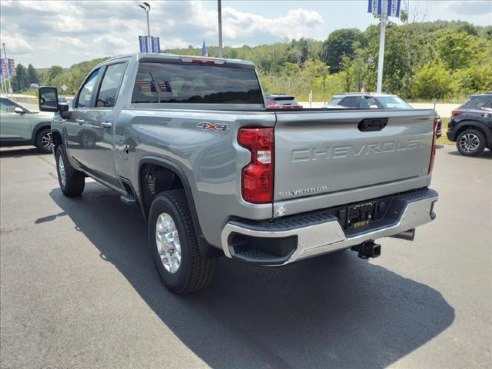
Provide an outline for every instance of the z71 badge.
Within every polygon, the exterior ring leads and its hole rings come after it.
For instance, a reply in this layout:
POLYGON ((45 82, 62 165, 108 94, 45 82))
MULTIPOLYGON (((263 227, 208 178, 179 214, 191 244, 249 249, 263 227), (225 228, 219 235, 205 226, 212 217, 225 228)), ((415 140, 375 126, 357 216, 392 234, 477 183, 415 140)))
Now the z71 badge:
POLYGON ((213 123, 207 122, 202 122, 196 125, 204 130, 215 132, 225 132, 229 130, 229 128, 228 124, 213 123))

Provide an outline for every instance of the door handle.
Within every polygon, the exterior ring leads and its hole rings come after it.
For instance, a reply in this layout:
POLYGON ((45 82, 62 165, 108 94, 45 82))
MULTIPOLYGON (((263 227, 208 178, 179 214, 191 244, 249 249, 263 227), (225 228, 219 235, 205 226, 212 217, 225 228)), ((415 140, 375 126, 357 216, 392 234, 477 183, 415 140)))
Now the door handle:
POLYGON ((112 122, 106 121, 107 122, 102 122, 101 125, 103 128, 111 128, 112 126, 112 122))
POLYGON ((76 119, 76 122, 80 124, 82 124, 86 122, 82 119, 76 119))

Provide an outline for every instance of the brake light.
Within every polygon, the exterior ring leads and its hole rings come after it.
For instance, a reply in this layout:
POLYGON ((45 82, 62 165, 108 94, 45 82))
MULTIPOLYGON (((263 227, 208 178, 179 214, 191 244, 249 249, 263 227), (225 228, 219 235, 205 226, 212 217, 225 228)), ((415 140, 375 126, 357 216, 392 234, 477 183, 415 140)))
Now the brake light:
POLYGON ((271 203, 273 199, 274 167, 274 143, 273 128, 240 128, 238 135, 238 143, 242 146, 248 149, 251 153, 251 160, 249 164, 242 169, 242 174, 241 187, 243 199, 248 202, 258 204, 271 203))
POLYGON ((451 113, 452 117, 455 117, 463 113, 462 111, 455 109, 454 111, 453 109, 451 113))
POLYGON ((272 100, 266 99, 266 104, 267 109, 279 108, 282 106, 276 102, 272 100))
POLYGON ((226 63, 226 60, 222 59, 205 57, 191 57, 183 56, 181 57, 180 58, 181 62, 187 63, 200 64, 222 65, 226 63))
POLYGON ((432 170, 433 170, 435 157, 436 153, 436 141, 438 126, 438 121, 436 117, 434 120, 433 138, 432 139, 431 155, 428 170, 428 174, 431 174, 432 170))

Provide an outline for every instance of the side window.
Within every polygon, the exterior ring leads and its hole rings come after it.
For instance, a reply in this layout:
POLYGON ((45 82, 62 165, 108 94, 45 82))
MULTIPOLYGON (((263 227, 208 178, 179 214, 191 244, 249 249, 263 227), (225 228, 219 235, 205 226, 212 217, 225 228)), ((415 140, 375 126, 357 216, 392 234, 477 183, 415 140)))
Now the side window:
POLYGON ((359 108, 358 97, 356 96, 351 96, 343 99, 341 105, 347 107, 355 108, 359 108))
POLYGON ((13 112, 14 110, 18 105, 11 101, 7 99, 2 98, 1 100, 0 98, 0 111, 5 112, 13 112))
POLYGON ((98 95, 96 102, 96 107, 114 107, 116 103, 117 95, 122 78, 126 68, 126 63, 119 63, 108 66, 105 72, 98 95))
POLYGON ((98 70, 93 71, 81 89, 77 101, 77 107, 80 108, 91 107, 92 98, 95 91, 95 86, 98 76, 100 72, 100 69, 96 69, 98 70))

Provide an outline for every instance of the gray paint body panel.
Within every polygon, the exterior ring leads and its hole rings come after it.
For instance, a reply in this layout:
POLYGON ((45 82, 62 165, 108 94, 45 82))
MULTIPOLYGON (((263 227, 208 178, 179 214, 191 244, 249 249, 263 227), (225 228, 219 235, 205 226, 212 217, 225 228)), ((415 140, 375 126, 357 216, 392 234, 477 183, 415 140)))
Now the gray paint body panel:
MULTIPOLYGON (((81 167, 77 158, 83 151, 69 153, 69 160, 74 167, 87 173, 99 181, 123 193, 124 185, 118 181, 123 177, 131 183, 138 196, 140 196, 139 169, 142 162, 149 159, 170 163, 179 168, 189 189, 197 214, 199 225, 208 243, 217 247, 221 246, 221 232, 231 217, 260 220, 273 218, 273 204, 257 205, 245 202, 241 196, 241 170, 250 161, 250 152, 237 144, 237 133, 242 126, 275 127, 276 152, 275 201, 287 204, 288 214, 293 214, 427 186, 431 177, 420 171, 429 164, 433 111, 311 111, 279 112, 265 111, 263 106, 226 105, 144 104, 131 104, 131 96, 141 54, 117 59, 128 63, 113 113, 113 126, 105 133, 113 135, 112 146, 113 154, 101 159, 111 161, 97 164, 101 167, 115 168, 115 173, 104 173, 116 177, 112 183, 81 167), (340 143, 344 145, 361 145, 388 141, 403 142, 410 139, 417 140, 420 150, 364 158, 350 157, 327 160, 324 164, 316 161, 292 163, 292 154, 297 150, 311 150, 340 143), (362 134, 355 127, 357 122, 365 117, 390 117, 390 125, 381 132, 362 134), (280 198, 277 193, 301 187, 325 186, 329 186, 327 193, 280 198), (228 125, 228 130, 221 132, 205 131, 198 126, 202 121, 228 125)), ((51 128, 64 136, 67 122, 56 115, 51 128)), ((164 56, 158 56, 163 61, 174 59, 164 56)), ((241 63, 234 61, 236 67, 241 67, 241 63)), ((102 66, 116 61, 106 61, 102 66)))

